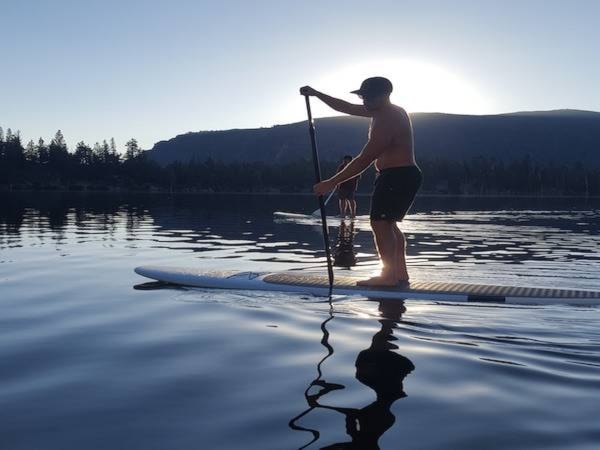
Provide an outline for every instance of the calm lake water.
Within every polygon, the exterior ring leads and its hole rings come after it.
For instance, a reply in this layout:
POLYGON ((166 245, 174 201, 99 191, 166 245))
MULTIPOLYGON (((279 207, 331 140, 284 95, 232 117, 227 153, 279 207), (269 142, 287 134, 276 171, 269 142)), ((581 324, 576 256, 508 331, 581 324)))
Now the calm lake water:
MULTIPOLYGON (((313 270, 324 263, 319 223, 307 216, 273 216, 276 211, 310 214, 315 208, 315 198, 299 196, 4 194, 0 197, 0 449, 362 449, 600 449, 600 307, 477 305, 429 301, 379 302, 356 297, 319 298, 294 294, 159 288, 133 273, 135 265, 156 264, 263 271, 290 269, 313 270)), ((469 199, 420 198, 403 225, 409 240, 409 265, 413 279, 593 289, 600 290, 600 200, 469 199)), ((352 228, 331 220, 331 242, 351 240, 357 263, 351 270, 368 275, 378 268, 366 217, 359 217, 352 228)), ((359 198, 359 215, 367 213, 368 199, 359 198)))

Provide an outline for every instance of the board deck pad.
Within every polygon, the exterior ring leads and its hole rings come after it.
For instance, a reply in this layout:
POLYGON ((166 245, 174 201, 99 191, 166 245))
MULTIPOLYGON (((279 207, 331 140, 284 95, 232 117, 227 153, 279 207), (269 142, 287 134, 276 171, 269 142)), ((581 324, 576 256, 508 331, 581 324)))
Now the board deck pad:
MULTIPOLYGON (((409 286, 379 287, 356 286, 356 282, 363 278, 356 275, 344 275, 336 273, 332 294, 347 295, 358 295, 369 298, 402 300, 407 299, 418 299, 480 302, 500 302, 524 304, 548 304, 557 303, 594 305, 600 303, 600 291, 530 287, 503 286, 430 281, 412 281, 409 286)), ((153 266, 142 266, 135 269, 137 274, 156 280, 177 285, 206 288, 292 292, 325 296, 329 295, 328 277, 324 274, 295 271, 269 273, 261 272, 243 272, 232 270, 209 271, 196 268, 153 266)))
MULTIPOLYGON (((361 291, 379 290, 400 291, 407 293, 427 292, 434 293, 467 293, 474 296, 509 297, 562 298, 568 299, 591 298, 600 299, 600 293, 592 291, 572 290, 550 288, 518 287, 442 282, 429 282, 417 281, 411 282, 409 287, 371 287, 357 286, 356 283, 361 277, 336 275, 334 287, 343 287, 347 289, 355 289, 361 291)), ((315 286, 328 287, 328 277, 324 275, 306 275, 301 273, 287 272, 268 274, 262 279, 268 283, 304 286, 315 286)))

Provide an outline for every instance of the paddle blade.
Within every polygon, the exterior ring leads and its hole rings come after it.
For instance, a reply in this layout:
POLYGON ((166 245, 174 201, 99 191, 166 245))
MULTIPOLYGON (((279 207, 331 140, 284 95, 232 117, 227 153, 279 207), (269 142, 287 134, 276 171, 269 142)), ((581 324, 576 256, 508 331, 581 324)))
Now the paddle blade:
MULTIPOLYGON (((325 201, 324 203, 325 207, 334 194, 335 192, 335 188, 329 195, 325 201)), ((313 211, 311 215, 311 216, 315 217, 319 217, 320 215, 320 209, 316 209, 318 210, 313 211)))

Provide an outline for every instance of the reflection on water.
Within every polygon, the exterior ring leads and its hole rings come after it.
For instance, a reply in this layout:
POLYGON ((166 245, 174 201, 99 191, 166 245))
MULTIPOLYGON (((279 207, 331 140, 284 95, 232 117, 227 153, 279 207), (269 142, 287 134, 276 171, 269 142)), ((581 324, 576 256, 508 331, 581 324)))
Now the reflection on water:
MULTIPOLYGON (((597 447, 600 437, 597 419, 600 413, 600 307, 560 306, 460 305, 435 301, 375 302, 356 297, 317 298, 294 294, 166 288, 135 275, 131 269, 143 263, 260 271, 325 267, 319 222, 307 214, 316 207, 314 198, 298 196, 73 195, 53 193, 0 195, 0 389, 0 447, 10 449, 139 449, 190 448, 262 450, 297 448, 466 449, 585 449, 597 447), (273 218, 276 211, 295 211, 295 215, 273 218)), ((408 258, 414 279, 600 289, 599 204, 597 200, 476 199, 420 198, 402 225, 409 239, 408 258)), ((329 221, 337 270, 368 274, 378 268, 367 216, 368 201, 360 198, 356 221, 329 221)))
POLYGON ((354 246, 354 237, 358 230, 355 230, 355 223, 353 219, 348 222, 344 219, 342 219, 337 230, 337 236, 333 252, 333 266, 349 268, 357 265, 357 258, 354 246))
POLYGON ((381 328, 373 337, 370 347, 361 351, 356 358, 356 379, 374 391, 376 398, 373 402, 361 408, 354 408, 326 405, 321 402, 322 397, 334 390, 345 389, 345 385, 328 382, 323 378, 322 364, 334 353, 334 349, 329 343, 329 333, 326 327, 327 323, 333 319, 333 304, 329 316, 321 325, 323 336, 321 343, 327 350, 327 355, 317 363, 317 377, 310 384, 304 394, 309 408, 291 420, 289 424, 292 429, 312 433, 312 440, 300 448, 304 449, 319 440, 320 434, 318 430, 305 428, 297 424, 302 418, 317 408, 334 411, 344 416, 346 432, 351 440, 320 447, 322 449, 351 449, 355 450, 370 449, 376 450, 380 448, 378 441, 395 422, 395 417, 391 410, 392 404, 397 400, 406 396, 403 387, 403 379, 416 368, 409 359, 392 351, 399 348, 391 341, 396 340, 392 333, 405 309, 403 302, 389 302, 381 301, 378 307, 383 316, 379 321, 381 328))

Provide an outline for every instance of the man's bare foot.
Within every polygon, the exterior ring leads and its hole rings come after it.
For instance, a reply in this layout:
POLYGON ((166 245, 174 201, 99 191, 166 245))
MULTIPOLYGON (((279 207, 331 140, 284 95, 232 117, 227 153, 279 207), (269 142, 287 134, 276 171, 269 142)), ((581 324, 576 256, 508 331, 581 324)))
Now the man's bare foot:
POLYGON ((398 282, 395 277, 388 277, 383 275, 381 276, 376 276, 365 280, 361 280, 357 282, 357 286, 396 286, 398 282))

